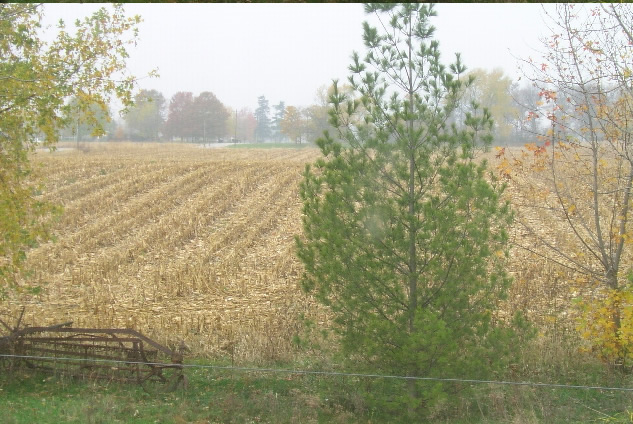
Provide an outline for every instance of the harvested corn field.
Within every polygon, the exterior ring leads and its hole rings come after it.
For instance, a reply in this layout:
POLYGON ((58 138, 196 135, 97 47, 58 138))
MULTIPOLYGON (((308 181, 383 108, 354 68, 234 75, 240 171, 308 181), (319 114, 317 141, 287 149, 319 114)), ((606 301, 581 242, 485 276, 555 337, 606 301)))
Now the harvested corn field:
POLYGON ((237 360, 277 359, 289 353, 292 339, 297 331, 299 313, 313 313, 313 305, 302 293, 298 285, 301 268, 293 254, 294 236, 302 230, 298 188, 304 166, 319 155, 316 149, 207 149, 186 145, 110 145, 93 143, 78 149, 61 149, 55 153, 38 152, 34 158, 46 182, 43 199, 62 204, 65 211, 53 227, 57 241, 41 245, 29 253, 27 269, 33 270, 27 282, 43 288, 37 296, 20 293, 8 301, 9 312, 15 315, 22 306, 26 307, 24 323, 32 325, 47 325, 72 320, 75 327, 107 327, 132 328, 168 345, 176 345, 183 341, 196 355, 229 356, 237 360))
MULTIPOLYGON (((294 255, 294 235, 301 233, 301 206, 298 189, 305 163, 315 160, 321 154, 315 149, 205 149, 192 145, 91 143, 51 153, 41 151, 33 158, 46 185, 41 198, 64 205, 64 212, 53 226, 57 241, 43 244, 29 253, 27 268, 32 272, 23 283, 43 288, 36 296, 21 290, 5 304, 14 317, 26 306, 24 324, 44 326, 72 320, 75 327, 115 327, 135 329, 172 348, 184 341, 194 355, 265 361, 286 358, 292 351, 292 338, 300 330, 299 315, 305 314, 323 322, 327 319, 298 286, 302 267, 294 255)), ((574 326, 568 312, 575 292, 565 282, 571 277, 552 263, 544 264, 541 258, 515 246, 507 268, 515 280, 508 300, 502 304, 507 316, 520 308, 541 328, 574 326)), ((510 231, 513 244, 526 244, 532 239, 518 222, 510 231)), ((518 196, 511 187, 506 193, 513 202, 518 196)), ((490 153, 491 167, 498 166, 490 153)))

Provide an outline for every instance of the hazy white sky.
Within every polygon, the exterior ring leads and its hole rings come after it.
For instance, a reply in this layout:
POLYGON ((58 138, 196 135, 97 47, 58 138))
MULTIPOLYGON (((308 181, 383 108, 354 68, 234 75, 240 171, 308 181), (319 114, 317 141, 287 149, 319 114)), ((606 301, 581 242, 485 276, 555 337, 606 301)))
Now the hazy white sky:
MULTIPOLYGON (((225 105, 235 108, 256 107, 258 96, 265 95, 272 105, 282 101, 289 105, 305 106, 314 103, 317 89, 335 78, 346 80, 352 51, 364 52, 361 23, 366 18, 362 4, 139 4, 125 5, 128 15, 140 14, 144 20, 140 27, 140 41, 137 47, 130 50, 129 68, 134 75, 140 76, 157 67, 161 78, 141 80, 140 87, 160 90, 168 100, 176 91, 191 91, 196 95, 203 91, 212 91, 225 105)), ((438 17, 432 20, 446 63, 452 62, 456 51, 461 52, 464 64, 470 69, 502 67, 512 78, 518 77, 515 57, 525 58, 536 55, 535 50, 540 47, 539 37, 547 33, 541 18, 541 6, 537 4, 437 4, 438 17)), ((52 24, 63 18, 69 26, 79 17, 89 14, 100 6, 92 4, 46 4, 44 24, 52 24)))

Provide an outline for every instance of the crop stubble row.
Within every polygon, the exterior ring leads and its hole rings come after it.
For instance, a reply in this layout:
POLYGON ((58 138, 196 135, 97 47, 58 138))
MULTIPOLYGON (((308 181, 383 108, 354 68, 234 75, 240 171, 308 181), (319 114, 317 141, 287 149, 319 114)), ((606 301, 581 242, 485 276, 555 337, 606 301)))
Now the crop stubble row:
MULTIPOLYGON (((290 351, 291 340, 299 325, 297 318, 300 313, 326 320, 319 308, 296 287, 302 269, 293 255, 294 235, 301 231, 298 185, 305 163, 318 157, 315 150, 210 150, 155 145, 98 150, 94 152, 65 151, 41 156, 42 170, 49 182, 42 198, 65 204, 65 214, 55 226, 59 241, 43 245, 30 253, 29 260, 35 274, 30 280, 45 287, 41 295, 12 300, 8 308, 15 313, 26 303, 27 323, 41 325, 73 320, 76 326, 133 327, 165 343, 177 344, 182 339, 196 354, 221 355, 229 354, 235 359, 276 359, 290 351)), ((504 308, 511 312, 521 308, 542 325, 574 325, 563 313, 568 310, 572 291, 563 281, 572 277, 551 263, 543 264, 542 258, 514 247, 508 267, 515 280, 504 308)), ((540 248, 518 223, 510 230, 515 243, 540 248)), ((535 193, 515 192, 511 187, 506 193, 518 207, 526 197, 532 199, 535 193)), ((528 218, 535 224, 549 220, 547 213, 528 218)))
POLYGON ((115 150, 107 154, 65 152, 43 155, 44 170, 64 170, 64 177, 43 194, 49 199, 64 203, 66 211, 78 225, 72 226, 69 216, 58 224, 59 241, 43 245, 31 253, 29 261, 35 270, 33 280, 43 285, 44 291, 38 296, 13 300, 10 306, 14 310, 27 303, 27 323, 40 325, 69 320, 80 326, 130 326, 167 343, 178 343, 181 339, 196 352, 214 355, 229 353, 236 358, 277 357, 290 349, 291 338, 297 328, 298 311, 309 311, 312 303, 297 288, 298 265, 292 257, 293 235, 300 231, 300 207, 298 199, 298 184, 304 164, 315 157, 315 151, 202 151, 181 147, 179 154, 171 154, 157 146, 157 155, 127 149, 121 154, 115 150), (90 157, 90 164, 100 175, 86 172, 82 155, 90 157), (64 188, 63 182, 71 181, 75 189, 64 188))

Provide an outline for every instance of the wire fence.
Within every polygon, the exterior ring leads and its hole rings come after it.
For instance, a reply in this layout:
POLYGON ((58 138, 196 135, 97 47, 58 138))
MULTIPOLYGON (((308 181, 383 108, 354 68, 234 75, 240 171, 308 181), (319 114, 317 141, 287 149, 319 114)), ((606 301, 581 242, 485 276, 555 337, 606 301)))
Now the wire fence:
MULTIPOLYGON (((351 377, 382 379, 426 381, 454 383, 482 384, 497 385, 524 386, 559 389, 576 389, 610 391, 633 392, 633 387, 620 387, 577 385, 521 381, 488 380, 476 379, 406 376, 379 374, 341 372, 331 371, 276 368, 247 367, 193 364, 181 364, 182 368, 197 369, 207 369, 240 372, 280 373, 285 374, 351 377)), ((63 361, 119 364, 160 366, 169 367, 175 364, 169 363, 88 358, 55 357, 28 355, 0 354, 0 358, 7 358, 41 360, 52 360, 63 361)))

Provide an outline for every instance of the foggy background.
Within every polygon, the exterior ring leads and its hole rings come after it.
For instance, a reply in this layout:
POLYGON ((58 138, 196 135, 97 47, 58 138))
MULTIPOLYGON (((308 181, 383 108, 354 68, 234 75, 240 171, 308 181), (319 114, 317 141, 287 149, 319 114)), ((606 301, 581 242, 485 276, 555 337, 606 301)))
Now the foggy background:
MULTIPOLYGON (((128 15, 140 14, 144 21, 140 26, 140 43, 130 50, 129 68, 132 74, 140 77, 157 68, 161 78, 147 78, 140 81, 140 88, 159 90, 168 99, 178 91, 202 92, 211 90, 228 108, 257 107, 257 97, 263 95, 273 104, 283 100, 286 105, 306 106, 315 102, 317 88, 331 84, 332 79, 346 80, 352 51, 364 52, 361 23, 372 15, 365 15, 362 4, 128 4, 124 6, 128 15)), ((445 63, 454 61, 454 52, 461 52, 463 61, 469 70, 480 68, 490 70, 499 67, 515 81, 520 75, 516 68, 517 59, 538 55, 539 37, 547 31, 541 19, 542 6, 538 4, 437 4, 436 9, 438 16, 432 19, 445 63)), ((65 20, 67 27, 72 28, 74 20, 87 15, 103 5, 89 4, 45 4, 44 25, 54 25, 60 18, 65 20)))

